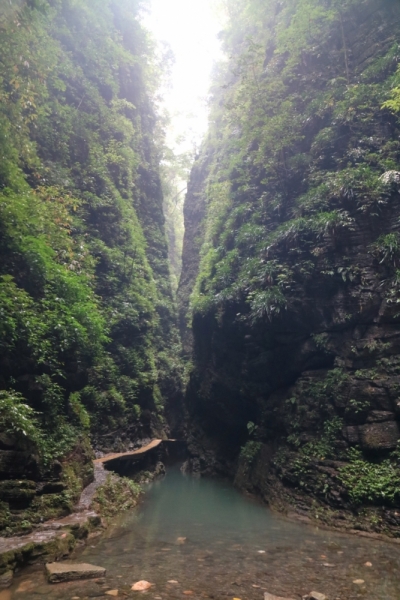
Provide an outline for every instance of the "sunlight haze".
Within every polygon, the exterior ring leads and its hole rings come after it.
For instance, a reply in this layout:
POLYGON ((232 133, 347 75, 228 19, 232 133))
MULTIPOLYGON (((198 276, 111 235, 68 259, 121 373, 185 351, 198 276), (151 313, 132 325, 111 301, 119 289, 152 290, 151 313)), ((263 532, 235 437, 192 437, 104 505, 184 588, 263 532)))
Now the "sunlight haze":
POLYGON ((216 2, 212 0, 151 0, 151 11, 144 19, 145 24, 160 43, 165 42, 170 46, 175 58, 171 76, 171 87, 164 92, 165 105, 171 116, 172 123, 168 135, 169 144, 176 147, 176 139, 183 135, 187 141, 183 146, 185 147, 194 143, 198 146, 207 128, 207 96, 210 84, 210 76, 213 64, 220 57, 220 45, 217 35, 221 27, 221 22, 217 15, 216 2))

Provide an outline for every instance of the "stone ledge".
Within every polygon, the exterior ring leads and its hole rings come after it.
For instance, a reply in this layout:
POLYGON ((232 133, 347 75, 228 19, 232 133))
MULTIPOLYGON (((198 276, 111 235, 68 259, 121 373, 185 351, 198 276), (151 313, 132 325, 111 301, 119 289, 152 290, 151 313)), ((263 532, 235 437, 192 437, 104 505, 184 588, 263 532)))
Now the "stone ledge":
POLYGON ((1 576, 25 565, 40 562, 49 562, 58 560, 69 555, 76 544, 76 540, 86 538, 91 529, 101 524, 101 518, 92 510, 73 514, 61 519, 53 520, 45 523, 35 532, 24 536, 9 538, 0 538, 0 585, 7 588, 12 580, 8 577, 2 582, 1 576))

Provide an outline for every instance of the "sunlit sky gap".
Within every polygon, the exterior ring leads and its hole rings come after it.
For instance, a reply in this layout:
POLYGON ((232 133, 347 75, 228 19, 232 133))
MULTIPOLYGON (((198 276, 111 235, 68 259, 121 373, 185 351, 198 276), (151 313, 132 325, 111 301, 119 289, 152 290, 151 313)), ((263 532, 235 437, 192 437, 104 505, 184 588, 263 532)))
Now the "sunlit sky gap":
POLYGON ((193 142, 198 146, 207 129, 208 112, 206 103, 213 63, 221 56, 220 44, 217 35, 221 28, 221 21, 218 15, 216 0, 151 0, 151 12, 144 17, 145 26, 150 30, 159 42, 165 42, 170 46, 175 57, 171 78, 171 88, 164 91, 165 105, 171 116, 172 121, 168 133, 168 143, 177 150, 186 150, 193 142), (183 135, 188 142, 178 145, 175 140, 183 135))

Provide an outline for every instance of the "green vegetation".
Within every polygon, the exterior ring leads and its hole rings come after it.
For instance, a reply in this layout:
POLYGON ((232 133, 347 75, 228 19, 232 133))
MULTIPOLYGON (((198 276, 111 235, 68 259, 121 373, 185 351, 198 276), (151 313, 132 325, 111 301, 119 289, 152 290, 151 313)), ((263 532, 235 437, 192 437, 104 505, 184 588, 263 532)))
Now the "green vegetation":
POLYGON ((370 462, 364 459, 361 452, 356 448, 351 448, 348 454, 349 464, 340 469, 340 478, 345 487, 350 498, 355 505, 384 502, 396 505, 399 499, 400 489, 400 470, 398 464, 389 458, 376 463, 370 462))
POLYGON ((127 510, 136 506, 139 496, 142 491, 140 485, 125 477, 119 477, 109 474, 105 483, 97 488, 93 501, 93 505, 101 516, 110 517, 114 516, 122 511, 127 510))
MULTIPOLYGON (((324 4, 318 0, 290 0, 282 4, 276 0, 227 1, 229 21, 222 38, 228 60, 220 66, 214 81, 210 130, 203 152, 213 157, 208 176, 207 212, 200 270, 192 296, 193 314, 218 313, 235 304, 242 306, 242 317, 251 322, 280 321, 298 306, 296 291, 318 273, 328 286, 344 286, 362 281, 363 271, 344 258, 340 265, 333 254, 357 228, 361 214, 373 219, 392 200, 397 189, 396 170, 399 164, 398 121, 387 109, 396 110, 399 74, 397 67, 398 44, 393 42, 396 27, 397 9, 382 1, 377 6, 369 0, 338 0, 324 4), (364 33, 376 43, 373 57, 362 63, 350 48, 353 41, 350 23, 356 22, 365 13, 364 33), (386 37, 377 42, 370 12, 376 9, 386 37)), ((371 251, 378 264, 387 263, 390 272, 382 271, 382 284, 389 299, 397 294, 396 276, 398 232, 379 235, 371 251)))
POLYGON ((162 134, 153 108, 160 72, 151 39, 138 20, 143 3, 137 0, 40 0, 33 2, 21 0, 0 7, 0 268, 0 378, 1 428, 18 435, 18 443, 34 446, 45 463, 66 454, 83 435, 103 433, 130 425, 146 435, 163 430, 165 397, 180 388, 179 340, 175 326, 175 311, 171 290, 164 224, 162 191, 158 166, 162 148, 162 134))
POLYGON ((259 453, 263 444, 260 442, 250 440, 243 446, 242 446, 240 454, 240 458, 244 460, 247 465, 252 464, 259 453))

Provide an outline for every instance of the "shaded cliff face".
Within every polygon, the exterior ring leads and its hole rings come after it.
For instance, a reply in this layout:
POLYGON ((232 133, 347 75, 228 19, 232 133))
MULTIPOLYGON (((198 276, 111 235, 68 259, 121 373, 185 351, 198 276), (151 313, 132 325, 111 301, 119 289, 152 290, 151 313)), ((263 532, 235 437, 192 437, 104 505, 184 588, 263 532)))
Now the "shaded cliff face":
POLYGON ((192 331, 190 325, 190 307, 189 302, 194 282, 199 272, 201 246, 204 238, 204 229, 206 213, 206 184, 210 162, 206 156, 198 158, 191 172, 184 208, 185 231, 184 236, 182 262, 182 270, 178 290, 179 324, 184 354, 186 359, 191 357, 193 341, 192 331))
POLYGON ((360 1, 329 3, 294 2, 243 2, 232 6, 232 23, 223 36, 231 59, 216 81, 210 131, 201 160, 209 163, 201 179, 197 170, 193 176, 201 196, 189 192, 185 209, 186 227, 203 234, 199 265, 193 240, 186 239, 183 260, 194 267, 181 289, 187 303, 191 291, 194 366, 186 400, 194 424, 191 431, 192 451, 198 455, 197 468, 236 475, 236 483, 259 493, 269 502, 282 507, 291 503, 319 518, 333 521, 331 510, 353 526, 400 530, 396 509, 399 505, 399 364, 400 325, 398 303, 400 146, 398 118, 382 106, 397 83, 398 42, 400 34, 400 8, 396 3, 360 1))

